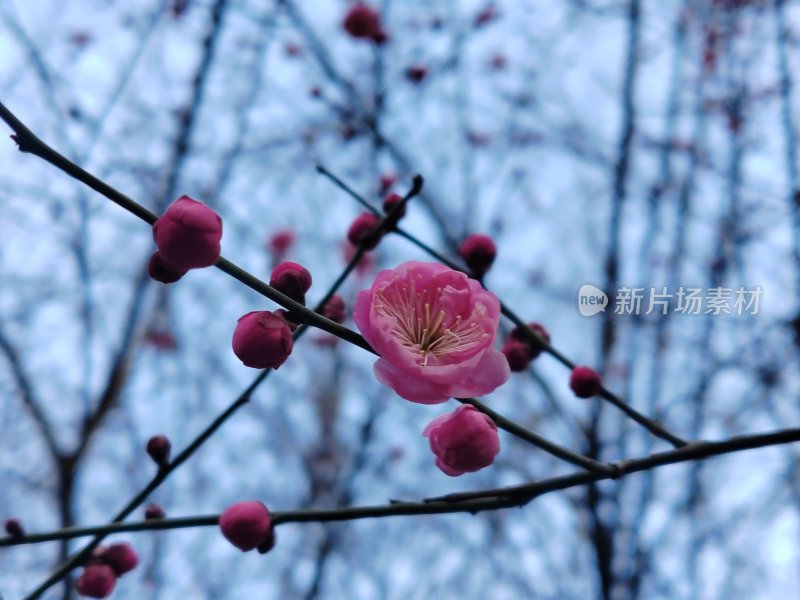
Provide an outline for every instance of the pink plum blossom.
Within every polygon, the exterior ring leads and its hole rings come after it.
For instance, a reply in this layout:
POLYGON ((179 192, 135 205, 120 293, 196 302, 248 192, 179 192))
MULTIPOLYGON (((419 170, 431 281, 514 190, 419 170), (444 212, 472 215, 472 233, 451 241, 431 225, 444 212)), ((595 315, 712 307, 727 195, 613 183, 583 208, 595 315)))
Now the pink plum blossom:
POLYGON ((220 256, 220 242, 222 234, 222 219, 211 208, 200 202, 184 195, 171 204, 153 226, 154 239, 158 248, 158 255, 166 268, 177 273, 191 269, 207 267, 216 263, 220 256))
POLYGON ((365 339, 380 356, 373 368, 377 378, 407 400, 425 404, 441 403, 452 397, 483 396, 503 384, 511 374, 505 355, 493 348, 499 321, 500 305, 495 295, 464 274, 440 264, 409 261, 392 270, 384 270, 377 275, 370 289, 358 292, 352 317, 365 339))
POLYGON ((453 412, 437 417, 425 428, 423 435, 429 438, 430 447, 436 456, 436 465, 447 475, 458 476, 468 472, 477 471, 491 464, 499 451, 499 440, 495 423, 487 416, 470 405, 462 405, 453 412))

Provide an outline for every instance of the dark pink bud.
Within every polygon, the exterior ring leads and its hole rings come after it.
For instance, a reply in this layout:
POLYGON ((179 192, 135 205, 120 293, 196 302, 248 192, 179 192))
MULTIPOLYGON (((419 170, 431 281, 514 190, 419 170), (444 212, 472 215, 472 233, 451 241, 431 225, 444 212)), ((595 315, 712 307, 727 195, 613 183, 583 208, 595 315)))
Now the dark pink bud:
MULTIPOLYGON (((383 201, 383 208, 384 212, 388 214, 396 205, 402 203, 403 199, 400 195, 394 193, 386 195, 383 201)), ((398 214, 394 217, 398 220, 405 215, 405 206, 403 206, 398 214)))
POLYGON ((476 14, 474 22, 475 26, 478 27, 484 26, 493 21, 499 16, 496 7, 492 2, 486 6, 478 13, 476 14))
POLYGON ((496 246, 492 239, 488 236, 481 234, 471 234, 464 240, 459 248, 459 253, 464 260, 469 270, 479 278, 483 277, 491 266, 496 256, 496 246))
POLYGON ((116 577, 113 570, 110 566, 103 564, 91 564, 86 567, 76 581, 76 590, 80 595, 93 598, 106 598, 111 595, 116 584, 116 577))
POLYGON ((268 509, 263 503, 256 501, 246 501, 237 503, 227 508, 220 517, 219 522, 222 533, 227 540, 243 552, 249 551, 268 541, 272 527, 271 516, 268 509))
POLYGON ((272 271, 269 285, 300 303, 305 305, 305 294, 310 288, 312 284, 312 278, 310 272, 301 265, 294 262, 287 261, 279 264, 272 271))
POLYGON ((126 542, 121 542, 110 545, 101 552, 98 557, 102 562, 110 566, 117 577, 121 576, 133 570, 139 564, 139 556, 130 544, 126 542))
POLYGON ((577 397, 584 398, 589 398, 598 394, 601 390, 602 384, 600 375, 594 369, 584 366, 578 366, 572 370, 569 383, 570 387, 577 397))
POLYGON ((352 245, 357 246, 364 244, 367 250, 375 249, 381 237, 373 235, 381 220, 378 216, 368 212, 363 212, 352 223, 346 236, 352 245))
POLYGON ((261 369, 272 368, 277 369, 284 363, 292 351, 293 341, 290 329, 285 320, 279 316, 269 311, 253 311, 240 318, 234 331, 232 343, 234 353, 246 366, 261 369))
POLYGON ((359 39, 374 39, 381 34, 382 30, 380 22, 380 16, 377 10, 362 3, 357 3, 352 6, 346 14, 342 25, 346 32, 354 38, 359 39))
POLYGON ((150 438, 147 443, 146 450, 148 454, 159 467, 163 467, 168 465, 171 448, 171 444, 168 438, 163 435, 157 435, 150 438))
POLYGON ((266 246, 268 251, 272 254, 275 261, 281 261, 284 257, 295 241, 295 235, 293 231, 289 229, 282 229, 274 232, 267 242, 266 246))
POLYGON ((500 71, 504 69, 507 65, 507 61, 506 57, 502 54, 497 53, 492 56, 490 62, 490 67, 496 71, 500 71))
POLYGON ((20 521, 15 518, 10 518, 5 521, 5 530, 8 535, 13 538, 19 539, 24 537, 25 533, 20 521))
MULTIPOLYGON (((531 359, 538 357, 541 353, 542 349, 541 345, 529 341, 528 335, 519 328, 514 328, 510 333, 509 337, 516 341, 522 342, 528 345, 530 350, 531 359)), ((551 339, 548 331, 540 324, 535 322, 532 322, 527 325, 531 330, 541 338, 543 342, 549 344, 551 339)))
POLYGON ((508 361, 511 371, 516 372, 523 372, 532 359, 530 346, 524 342, 512 339, 507 339, 502 346, 502 351, 508 361))
POLYGON ((486 415, 469 405, 462 405, 454 411, 436 418, 425 428, 423 435, 429 438, 430 447, 436 456, 436 465, 447 475, 458 476, 464 473, 477 471, 491 464, 499 451, 499 440, 495 423, 486 415))
POLYGON ((380 190, 380 194, 383 195, 387 193, 390 189, 397 181, 397 176, 392 173, 385 173, 381 175, 379 184, 380 190))
POLYGON ((186 273, 186 271, 175 270, 164 262, 157 250, 151 257, 148 263, 148 273, 151 278, 156 281, 165 284, 174 283, 183 277, 186 273))
POLYGON ((168 351, 174 350, 179 346, 177 341, 170 331, 165 330, 149 329, 146 334, 146 340, 154 347, 159 350, 168 351))
POLYGON ((171 204, 153 226, 153 234, 161 259, 175 271, 185 271, 190 269, 207 267, 216 263, 220 256, 220 242, 222 235, 222 219, 210 207, 187 196, 182 196, 171 204))
POLYGON ((333 295, 324 306, 321 313, 327 318, 337 323, 343 323, 346 317, 346 308, 344 300, 338 295, 333 295))
POLYGON ((425 79, 427 75, 427 68, 423 65, 416 64, 418 65, 412 65, 407 68, 405 72, 406 79, 411 82, 417 84, 421 83, 425 79))
POLYGON ((285 54, 289 57, 297 57, 302 56, 303 52, 302 46, 294 42, 289 41, 284 46, 284 50, 285 54))
POLYGON ((145 519, 148 520, 162 519, 166 517, 166 513, 159 505, 155 504, 150 504, 146 507, 145 514, 145 519))

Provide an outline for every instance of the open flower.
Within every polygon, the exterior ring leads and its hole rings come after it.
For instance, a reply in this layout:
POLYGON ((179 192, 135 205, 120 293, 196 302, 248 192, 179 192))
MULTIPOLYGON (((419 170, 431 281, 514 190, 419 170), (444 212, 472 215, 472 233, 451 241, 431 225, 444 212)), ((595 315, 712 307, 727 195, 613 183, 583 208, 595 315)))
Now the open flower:
POLYGON ((423 435, 429 438, 430 447, 436 456, 436 465, 447 475, 458 476, 468 472, 475 472, 491 464, 500 450, 496 424, 486 415, 469 405, 463 405, 452 412, 438 417, 423 430, 423 435))
POLYGON ((407 400, 425 404, 441 403, 452 397, 480 396, 489 393, 504 383, 510 375, 508 362, 502 353, 493 349, 500 313, 499 302, 494 294, 483 289, 478 282, 441 264, 410 261, 379 273, 370 289, 359 292, 355 302, 353 318, 364 337, 380 356, 374 367, 376 378, 407 400))

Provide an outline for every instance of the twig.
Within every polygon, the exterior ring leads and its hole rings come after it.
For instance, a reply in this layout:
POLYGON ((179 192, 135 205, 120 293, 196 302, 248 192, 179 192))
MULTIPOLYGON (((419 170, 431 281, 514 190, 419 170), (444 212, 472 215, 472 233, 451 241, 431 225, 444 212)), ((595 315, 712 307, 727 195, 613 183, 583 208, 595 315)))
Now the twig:
MULTIPOLYGON (((468 512, 473 513, 525 505, 534 499, 546 494, 608 479, 613 476, 582 472, 570 474, 515 486, 452 494, 426 499, 420 502, 392 501, 385 505, 271 512, 273 524, 346 521, 367 518, 468 512)), ((620 477, 669 465, 704 459, 747 450, 800 442, 800 428, 791 428, 765 433, 739 436, 716 442, 695 442, 681 448, 636 459, 628 459, 612 464, 614 471, 613 477, 620 477)), ((191 527, 214 526, 218 524, 219 515, 202 515, 190 517, 159 519, 96 526, 70 528, 44 533, 27 535, 23 538, 0 537, 0 547, 30 544, 95 535, 106 536, 115 533, 174 529, 191 527)))

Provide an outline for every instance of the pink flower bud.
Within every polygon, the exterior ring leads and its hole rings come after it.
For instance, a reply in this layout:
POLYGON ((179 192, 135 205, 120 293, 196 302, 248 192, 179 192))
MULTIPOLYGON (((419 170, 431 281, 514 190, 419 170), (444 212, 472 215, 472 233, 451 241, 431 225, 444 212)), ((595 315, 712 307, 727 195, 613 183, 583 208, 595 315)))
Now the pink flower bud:
POLYGON ((166 517, 165 511, 159 505, 155 504, 149 504, 145 510, 145 520, 151 520, 162 519, 166 517))
POLYGON ((258 547, 269 539, 272 527, 272 520, 268 509, 263 503, 256 501, 246 501, 237 503, 227 508, 220 517, 219 522, 222 533, 227 540, 243 552, 249 551, 258 547))
MULTIPOLYGON (((383 201, 383 211, 388 215, 395 206, 403 201, 403 197, 395 193, 386 195, 383 201)), ((398 214, 394 217, 398 220, 405 215, 405 206, 403 206, 398 214)))
POLYGON ((253 311, 243 316, 239 319, 233 335, 232 345, 234 353, 246 366, 261 369, 272 368, 277 369, 284 363, 292 351, 293 341, 290 329, 285 320, 270 311, 253 311))
POLYGON ((391 188, 397 181, 397 176, 393 173, 385 173, 381 175, 379 183, 380 191, 381 195, 388 193, 391 188))
POLYGON ((411 82, 415 84, 419 84, 426 78, 427 74, 427 68, 423 65, 412 65, 407 68, 405 72, 406 79, 411 82))
POLYGON ((150 438, 147 443, 146 450, 148 454, 159 467, 163 467, 168 465, 171 448, 171 444, 168 438, 163 435, 157 435, 150 438))
POLYGON ((337 323, 343 323, 346 317, 346 308, 345 303, 341 296, 337 295, 333 295, 324 306, 321 313, 327 318, 337 323))
POLYGON ((459 254, 464 260, 468 268, 476 277, 480 278, 484 276, 491 266, 496 256, 496 246, 491 238, 482 234, 471 234, 464 240, 459 248, 459 254))
POLYGON ((589 398, 598 394, 601 390, 602 384, 600 375, 594 369, 584 366, 578 366, 572 370, 569 383, 570 387, 577 397, 584 398, 589 398))
POLYGON ((305 294, 310 288, 312 284, 312 278, 310 272, 301 265, 294 262, 287 261, 279 264, 272 271, 269 285, 300 303, 305 305, 305 294))
POLYGON ((359 39, 371 39, 375 42, 381 36, 382 30, 380 22, 380 14, 373 8, 361 3, 357 3, 350 8, 345 17, 342 24, 346 32, 354 38, 359 39))
POLYGON ((5 530, 8 535, 13 538, 19 539, 24 537, 25 533, 20 521, 15 518, 10 518, 5 521, 5 530))
POLYGON ((346 236, 352 245, 359 246, 366 243, 365 248, 368 250, 374 249, 377 245, 379 241, 379 236, 373 236, 373 233, 380 223, 381 219, 377 216, 368 212, 363 212, 352 223, 346 236))
MULTIPOLYGON (((538 344, 529 341, 528 334, 518 327, 512 330, 509 335, 509 338, 527 344, 530 350, 531 359, 538 357, 541 353, 542 347, 538 344)), ((551 339, 548 331, 540 324, 535 322, 528 323, 528 328, 532 329, 545 343, 549 344, 551 339)))
POLYGON ((269 252, 273 255, 273 259, 277 262, 282 260, 295 241, 295 233, 290 229, 281 229, 274 232, 267 242, 266 247, 269 252))
POLYGON ((151 257, 148 263, 148 273, 151 279, 164 284, 168 284, 176 282, 186 274, 186 270, 175 270, 165 263, 157 250, 151 257))
POLYGON ((86 567, 76 581, 76 590, 80 595, 93 598, 106 598, 111 595, 116 584, 116 577, 113 570, 110 566, 103 564, 91 564, 86 567))
POLYGON ((164 351, 171 351, 177 349, 178 345, 178 342, 171 332, 167 330, 150 329, 146 332, 145 337, 146 341, 152 345, 156 349, 164 351))
POLYGON ((207 267, 216 263, 220 256, 220 242, 222 235, 222 221, 218 214, 206 205, 187 196, 182 196, 171 204, 153 226, 153 234, 161 258, 173 271, 186 271, 190 269, 207 267))
POLYGON ((131 545, 127 541, 113 544, 102 550, 98 557, 102 562, 110 566, 117 577, 121 576, 133 570, 139 564, 139 556, 131 545))
POLYGON ((524 342, 509 338, 504 343, 501 350, 505 356, 509 364, 511 371, 516 372, 524 371, 527 366, 530 362, 532 358, 529 345, 524 342))
POLYGON ((429 438, 430 447, 436 456, 436 465, 447 475, 458 476, 468 472, 475 472, 491 464, 499 451, 499 440, 495 423, 486 415, 469 405, 462 405, 454 411, 436 418, 425 428, 423 435, 429 438))

